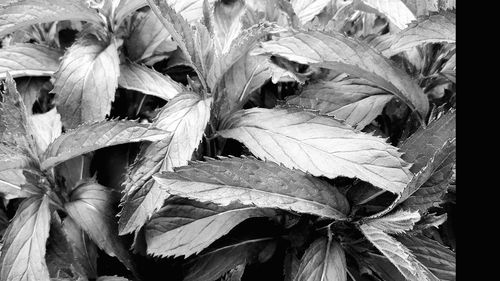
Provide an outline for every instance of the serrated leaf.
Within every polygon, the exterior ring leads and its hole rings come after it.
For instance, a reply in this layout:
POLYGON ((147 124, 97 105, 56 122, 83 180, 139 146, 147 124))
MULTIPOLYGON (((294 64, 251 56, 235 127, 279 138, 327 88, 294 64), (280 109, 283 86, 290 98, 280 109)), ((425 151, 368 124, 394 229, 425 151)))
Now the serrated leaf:
POLYGON ((347 281, 346 261, 344 252, 339 243, 330 238, 322 237, 314 241, 305 252, 302 258, 297 274, 294 279, 296 281, 347 281))
POLYGON ((48 147, 42 157, 43 160, 41 166, 44 170, 77 156, 99 149, 106 147, 120 144, 144 141, 156 141, 166 137, 170 134, 169 133, 146 124, 140 124, 134 121, 122 120, 112 120, 108 121, 104 121, 87 124, 82 125, 62 135, 53 141, 48 147))
POLYGON ((198 255, 194 259, 190 260, 186 268, 186 275, 183 280, 186 281, 211 281, 215 280, 230 270, 240 265, 249 263, 265 248, 271 244, 275 243, 274 239, 269 237, 261 238, 237 240, 233 241, 230 243, 209 249, 198 255))
POLYGON ((396 54, 410 49, 420 45, 431 43, 456 43, 456 25, 448 18, 442 15, 434 15, 421 19, 417 22, 413 23, 404 30, 392 36, 391 41, 391 46, 382 52, 385 56, 390 57, 396 54))
POLYGON ((51 76, 57 69, 59 65, 59 59, 62 55, 62 51, 42 45, 25 43, 23 44, 18 44, 4 47, 0 49, 0 79, 5 79, 7 70, 13 77, 30 76, 51 76))
POLYGON ((379 53, 366 43, 355 39, 346 37, 340 33, 331 31, 329 34, 318 32, 301 32, 286 36, 282 36, 272 41, 262 42, 260 47, 252 52, 254 54, 263 54, 279 56, 303 64, 312 64, 317 63, 317 66, 332 69, 354 75, 359 78, 363 78, 373 83, 382 89, 395 95, 404 102, 411 108, 418 111, 421 116, 426 116, 429 108, 428 98, 424 95, 423 91, 415 81, 407 74, 400 69, 394 66, 393 63, 379 53))
POLYGON ((209 201, 225 207, 235 201, 242 204, 265 208, 275 208, 309 214, 336 219, 345 219, 349 209, 349 204, 346 198, 334 187, 323 181, 296 170, 291 170, 271 162, 264 162, 249 158, 223 158, 219 160, 209 159, 205 162, 193 162, 188 166, 174 168, 175 172, 164 172, 156 174, 154 178, 168 193, 204 202, 209 201))
POLYGON ((129 62, 120 65, 120 75, 118 83, 120 87, 141 92, 145 94, 158 97, 168 101, 183 91, 183 86, 173 80, 168 76, 160 73, 154 70, 141 65, 129 62))
POLYGON ((64 204, 66 210, 68 214, 89 236, 97 245, 109 255, 117 258, 130 270, 134 272, 131 258, 127 250, 122 243, 118 235, 113 204, 113 198, 112 191, 92 180, 83 183, 71 192, 70 197, 70 201, 64 204))
POLYGON ((27 280, 34 281, 49 281, 49 274, 45 260, 46 246, 46 242, 49 235, 50 221, 49 198, 44 195, 42 196, 34 196, 24 200, 19 207, 3 238, 3 245, 0 260, 1 264, 0 269, 0 279, 7 281, 27 280))
POLYGON ((253 217, 273 216, 275 212, 271 210, 237 204, 232 204, 226 207, 222 207, 212 203, 203 203, 176 197, 165 201, 165 206, 156 213, 145 226, 148 254, 163 256, 185 256, 186 258, 194 254, 197 254, 207 247, 213 242, 227 233, 238 224, 247 219, 253 217))
POLYGON ((93 22, 98 24, 103 22, 97 12, 86 5, 85 1, 75 0, 10 0, 6 3, 0 5, 0 37, 27 26, 39 23, 68 20, 93 22))
POLYGON ((321 80, 315 83, 311 83, 305 86, 299 95, 287 98, 287 104, 294 105, 310 109, 317 110, 322 114, 334 117, 339 120, 343 120, 349 125, 356 127, 356 129, 361 130, 367 125, 371 123, 377 116, 381 114, 385 105, 394 97, 367 80, 340 75, 326 80, 321 80))
POLYGON ((410 23, 416 19, 416 18, 409 8, 400 0, 355 0, 355 8, 363 11, 375 13, 380 14, 384 16, 397 27, 400 29, 405 29, 410 23))
POLYGON ((207 123, 210 117, 210 110, 212 98, 202 99, 198 94, 191 92, 185 92, 178 95, 167 104, 158 115, 152 125, 173 133, 170 137, 164 139, 146 146, 142 147, 136 161, 131 167, 127 174, 125 185, 126 196, 124 198, 125 203, 120 215, 119 226, 121 235, 131 232, 144 224, 147 219, 158 209, 163 205, 163 200, 168 196, 150 177, 158 171, 171 171, 173 167, 183 166, 187 164, 202 138, 207 123), (133 193, 132 198, 126 198, 133 193))
POLYGON ((412 281, 439 281, 439 279, 435 276, 411 254, 409 249, 392 237, 375 227, 364 224, 363 223, 360 228, 365 237, 392 263, 407 280, 412 281))
POLYGON ((36 165, 33 159, 23 151, 16 147, 11 147, 0 143, 0 194, 6 199, 11 199, 23 197, 27 197, 29 194, 22 187, 26 184, 30 184, 24 174, 24 170, 28 171, 33 169, 36 165))
POLYGON ((298 18, 302 24, 304 24, 310 21, 317 15, 325 8, 326 8, 331 1, 329 0, 291 0, 291 4, 298 18))
POLYGON ((79 265, 84 269, 85 273, 88 278, 95 278, 97 275, 97 265, 98 249, 94 242, 90 238, 71 217, 65 217, 62 223, 63 230, 70 245, 74 255, 79 265))
POLYGON ((35 114, 28 117, 31 121, 36 145, 39 152, 42 153, 46 150, 50 143, 52 143, 55 139, 61 135, 62 131, 62 127, 61 118, 57 111, 55 107, 54 108, 45 113, 39 114, 35 114))
MULTIPOLYGON (((174 51, 177 47, 176 43, 171 40, 168 32, 161 23, 158 18, 151 10, 143 14, 139 14, 134 20, 134 26, 129 36, 125 39, 124 44, 127 50, 127 57, 134 62, 144 60, 153 56, 156 50, 160 45, 165 44, 170 51, 174 51)), ((146 1, 142 0, 145 4, 146 1)))
POLYGON ((28 117, 28 112, 25 106, 22 98, 16 88, 16 84, 12 77, 8 73, 4 85, 5 92, 1 95, 2 99, 0 103, 0 139, 5 143, 17 146, 27 152, 33 159, 37 159, 38 155, 34 139, 32 125, 30 120, 28 117))
POLYGON ((334 119, 318 115, 313 112, 294 109, 272 109, 254 108, 236 112, 222 124, 222 130, 218 132, 221 136, 241 141, 257 157, 285 165, 286 167, 299 169, 315 176, 323 176, 334 178, 339 176, 354 177, 369 182, 378 187, 394 193, 400 193, 409 181, 411 176, 406 163, 400 158, 400 154, 396 148, 386 143, 384 139, 360 132, 334 119))
POLYGON ((415 173, 421 170, 435 154, 436 151, 442 148, 447 141, 456 137, 456 110, 451 110, 439 118, 433 121, 425 128, 421 127, 413 134, 401 144, 401 150, 405 152, 402 158, 414 165, 410 169, 415 173))
POLYGON ((373 219, 365 220, 364 224, 377 228, 386 233, 391 234, 403 233, 410 230, 414 227, 415 223, 419 221, 421 217, 418 212, 404 211, 400 210, 382 217, 373 219))
POLYGON ((100 41, 93 35, 88 34, 80 39, 67 50, 58 70, 55 74, 54 88, 51 92, 56 94, 55 99, 58 110, 62 117, 65 128, 71 129, 83 123, 103 120, 110 111, 111 105, 115 97, 115 90, 118 86, 119 66, 119 60, 116 41, 112 37, 109 43, 100 41))
POLYGON ((437 277, 442 281, 452 281, 456 280, 456 257, 455 253, 446 247, 433 240, 421 235, 410 236, 404 235, 398 237, 397 240, 407 247, 414 254, 416 259, 418 260, 425 266, 437 277))

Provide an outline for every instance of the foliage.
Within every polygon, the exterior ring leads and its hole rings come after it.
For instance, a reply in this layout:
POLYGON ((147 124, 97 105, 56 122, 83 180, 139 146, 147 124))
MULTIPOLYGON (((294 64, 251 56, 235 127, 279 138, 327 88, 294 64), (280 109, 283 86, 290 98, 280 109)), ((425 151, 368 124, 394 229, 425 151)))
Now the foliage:
POLYGON ((456 38, 455 1, 341 0, 10 0, 0 5, 0 197, 0 281, 97 280, 155 280, 155 275, 168 276, 168 280, 341 280, 455 280, 454 198, 456 190, 456 38))

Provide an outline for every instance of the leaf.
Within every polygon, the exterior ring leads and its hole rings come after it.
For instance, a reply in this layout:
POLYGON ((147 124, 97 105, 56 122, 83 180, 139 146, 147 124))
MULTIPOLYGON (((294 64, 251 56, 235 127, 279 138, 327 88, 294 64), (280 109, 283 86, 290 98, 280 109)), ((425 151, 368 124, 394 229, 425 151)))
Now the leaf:
POLYGON ((429 15, 433 12, 439 12, 448 10, 452 10, 456 9, 456 0, 401 0, 417 17, 429 15))
POLYGON ((5 79, 7 70, 13 77, 32 76, 51 76, 57 69, 59 65, 59 59, 62 55, 61 51, 44 45, 26 43, 22 44, 18 44, 4 47, 0 49, 0 79, 5 79))
POLYGON ((183 86, 173 80, 168 76, 160 73, 152 69, 133 63, 129 62, 120 65, 120 75, 118 83, 120 87, 141 92, 150 95, 158 97, 168 101, 183 91, 183 86))
POLYGON ((346 260, 344 252, 339 243, 332 240, 332 238, 321 237, 314 241, 305 252, 302 258, 297 274, 294 279, 296 281, 347 281, 346 260))
POLYGON ((113 206, 113 198, 110 190, 94 181, 91 180, 84 182, 73 191, 70 196, 70 202, 65 203, 65 208, 68 214, 90 237, 97 245, 109 255, 113 257, 117 257, 129 270, 134 271, 131 258, 127 250, 122 243, 118 235, 115 219, 115 212, 113 206))
POLYGON ((433 121, 425 128, 421 127, 405 141, 401 145, 401 150, 405 152, 403 159, 414 164, 411 168, 412 172, 416 173, 424 167, 435 154, 437 150, 441 149, 447 141, 456 137, 456 110, 450 110, 439 118, 433 121))
POLYGON ((412 236, 404 235, 398 237, 397 240, 407 247, 423 265, 427 267, 439 280, 445 281, 452 281, 456 280, 456 257, 455 253, 446 247, 433 240, 421 235, 412 236))
POLYGON ((28 155, 37 160, 37 150, 34 139, 32 125, 28 116, 28 112, 20 95, 16 88, 16 83, 8 73, 4 85, 5 92, 2 96, 2 102, 0 102, 0 139, 5 143, 17 146, 21 149, 26 151, 28 155))
POLYGON ((31 184, 24 174, 24 170, 29 171, 34 168, 36 164, 32 158, 19 148, 12 146, 7 146, 0 143, 0 194, 6 199, 11 199, 29 196, 29 193, 22 187, 27 184, 31 184))
POLYGON ((112 102, 114 101, 115 91, 118 85, 119 67, 119 60, 116 41, 112 38, 109 44, 98 40, 95 36, 90 34, 80 39, 68 49, 62 60, 59 68, 55 75, 54 89, 51 92, 56 94, 55 99, 58 111, 60 112, 65 128, 71 129, 85 122, 99 121, 103 120, 110 111, 112 102))
POLYGON ((100 24, 102 21, 96 11, 88 7, 84 1, 74 0, 10 0, 6 3, 0 5, 0 37, 17 30, 34 24, 41 23, 66 20, 81 21, 85 21, 100 24))
MULTIPOLYGON (((173 51, 177 48, 177 44, 170 39, 170 35, 158 18, 150 9, 149 11, 143 14, 139 14, 140 16, 133 20, 138 22, 133 28, 129 37, 125 39, 125 44, 127 51, 128 58, 133 61, 140 61, 152 57, 157 49, 162 45, 168 46, 168 50, 173 51)), ((121 75, 123 75, 123 71, 121 68, 121 75)), ((143 4, 147 1, 142 0, 143 4)))
POLYGON ((248 100, 251 93, 260 88, 271 77, 270 64, 269 59, 261 56, 250 56, 248 54, 241 58, 230 68, 226 71, 218 86, 218 93, 216 103, 218 106, 214 109, 218 111, 218 116, 222 119, 236 110, 241 109, 248 100))
POLYGON ((186 258, 193 254, 197 254, 207 247, 216 240, 226 234, 237 225, 248 218, 267 216, 272 217, 275 213, 271 210, 255 207, 236 204, 231 204, 225 207, 222 207, 212 203, 202 203, 175 197, 165 202, 165 206, 154 215, 145 227, 148 250, 148 254, 160 256, 180 256, 184 255, 186 258))
POLYGON ((29 117, 33 125, 34 136, 36 145, 39 152, 42 153, 46 150, 50 143, 60 136, 62 132, 62 127, 61 118, 57 111, 55 107, 54 108, 45 113, 32 115, 29 117))
POLYGON ((146 124, 140 124, 134 121, 124 120, 111 120, 85 124, 67 132, 56 139, 49 145, 42 157, 43 160, 41 166, 44 170, 77 156, 99 149, 120 144, 144 141, 154 141, 167 137, 169 133, 146 124))
POLYGON ((129 279, 123 277, 115 276, 101 276, 97 278, 96 281, 129 281, 129 279))
POLYGON ((241 281, 246 265, 247 264, 241 264, 239 265, 227 272, 221 279, 221 281, 241 281))
POLYGON ((323 176, 334 178, 339 176, 354 177, 369 182, 378 187, 393 193, 400 193, 409 181, 411 176, 406 163, 400 158, 400 154, 396 148, 386 143, 384 139, 356 131, 334 119, 318 115, 312 112, 295 109, 272 109, 255 108, 236 112, 221 125, 222 129, 218 134, 226 138, 232 138, 242 142, 257 157, 285 165, 286 167, 299 169, 315 176, 323 176))
POLYGON ((39 98, 43 98, 52 89, 52 85, 50 82, 48 77, 21 77, 16 79, 17 89, 23 99, 27 112, 28 116, 33 114, 33 107, 36 101, 37 102, 39 98))
POLYGON ((385 56, 390 57, 401 52, 409 50, 417 46, 430 43, 456 43, 456 28, 455 23, 448 18, 442 15, 434 15, 421 19, 417 22, 413 23, 406 29, 394 35, 391 39, 391 46, 382 52, 385 56))
POLYGON ((377 254, 369 253, 367 258, 362 259, 367 265, 371 271, 376 273, 376 274, 381 280, 388 281, 408 281, 400 272, 397 267, 393 265, 389 259, 384 256, 381 256, 377 254))
POLYGON ((365 237, 394 265, 407 280, 412 281, 439 281, 439 279, 435 276, 423 265, 417 260, 405 246, 378 228, 369 225, 361 224, 360 228, 365 237))
POLYGON ((302 24, 304 24, 310 21, 324 9, 332 1, 328 0, 291 0, 292 7, 296 14, 302 24))
POLYGON ((416 19, 416 18, 409 8, 400 0, 355 0, 355 8, 363 11, 375 13, 383 15, 399 29, 405 29, 410 23, 416 19))
POLYGON ((212 98, 203 99, 197 94, 193 92, 185 92, 178 95, 170 101, 158 114, 152 125, 153 126, 172 133, 171 137, 161 140, 141 149, 136 162, 132 166, 129 172, 125 183, 127 192, 131 192, 135 188, 142 186, 155 173, 161 170, 171 171, 173 167, 186 165, 191 158, 194 151, 198 146, 202 138, 206 125, 209 121, 212 98))
POLYGON ((23 201, 19 207, 3 238, 3 243, 1 256, 0 279, 7 281, 22 280, 45 281, 49 281, 49 274, 45 260, 46 246, 46 242, 49 235, 50 221, 49 198, 44 195, 40 196, 33 196, 23 201))
POLYGON ((74 255, 79 265, 84 269, 85 273, 88 278, 95 278, 97 275, 97 263, 98 251, 97 247, 83 230, 76 223, 71 217, 66 217, 63 221, 63 230, 70 245, 74 255))
POLYGON ((235 201, 245 205, 249 205, 264 208, 275 208, 309 214, 336 219, 345 219, 349 209, 349 204, 346 198, 334 187, 323 181, 296 170, 291 170, 271 162, 264 162, 248 158, 223 158, 219 160, 209 159, 205 162, 193 162, 188 166, 176 168, 174 172, 161 172, 152 177, 170 194, 188 198, 203 202, 209 201, 222 206, 227 206, 235 201))
POLYGON ((321 80, 315 83, 311 83, 305 86, 299 95, 287 98, 287 104, 294 105, 314 110, 318 110, 320 114, 332 116, 339 120, 344 120, 346 124, 356 127, 356 129, 361 130, 367 125, 371 123, 377 116, 381 114, 385 105, 394 97, 375 85, 363 79, 355 78, 344 75, 340 75, 327 80, 321 80))
POLYGON ((227 53, 229 51, 232 41, 238 36, 240 32, 243 27, 241 19, 245 11, 245 2, 242 0, 239 0, 231 2, 226 3, 221 1, 215 1, 213 10, 214 18, 214 30, 215 34, 214 41, 217 48, 219 54, 227 53))
POLYGON ((232 241, 229 243, 215 247, 205 251, 190 261, 186 267, 186 276, 184 277, 184 281, 209 281, 216 280, 225 273, 238 266, 249 263, 264 249, 268 246, 275 243, 274 238, 266 237, 265 238, 245 239, 232 241))
POLYGON ((366 220, 364 223, 365 224, 378 229, 386 233, 391 234, 403 233, 407 231, 412 230, 416 222, 420 220, 421 216, 418 212, 402 211, 401 210, 390 214, 386 215, 382 217, 373 219, 366 220))
POLYGON ((297 273, 300 265, 300 261, 297 256, 297 250, 293 248, 291 248, 286 250, 285 255, 283 269, 284 281, 290 281, 294 280, 297 273))
POLYGON ((351 74, 359 78, 364 78, 382 89, 395 95, 409 106, 412 110, 417 110, 422 117, 427 116, 429 105, 428 99, 414 79, 400 69, 394 66, 393 63, 379 53, 366 43, 355 39, 346 37, 340 33, 331 31, 329 34, 318 32, 302 32, 287 36, 283 36, 275 40, 260 43, 260 47, 253 51, 252 54, 257 55, 273 55, 283 57, 289 60, 303 64, 311 64, 318 63, 317 66, 351 74))

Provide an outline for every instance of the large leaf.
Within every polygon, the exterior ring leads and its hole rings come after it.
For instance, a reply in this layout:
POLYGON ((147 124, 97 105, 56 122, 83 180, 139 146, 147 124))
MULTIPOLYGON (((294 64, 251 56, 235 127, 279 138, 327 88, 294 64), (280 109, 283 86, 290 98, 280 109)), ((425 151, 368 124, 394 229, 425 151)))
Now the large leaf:
POLYGON ((354 0, 355 4, 355 8, 365 11, 380 14, 384 16, 397 27, 400 29, 406 28, 410 23, 416 19, 415 15, 412 12, 401 0, 354 0))
POLYGON ((314 241, 305 252, 302 258, 297 274, 294 279, 296 281, 347 281, 346 261, 344 252, 339 243, 332 240, 332 238, 321 237, 314 241))
POLYGON ((88 7, 85 1, 75 0, 10 0, 4 4, 0 4, 0 37, 1 37, 18 29, 39 23, 68 20, 87 21, 97 23, 103 22, 96 11, 88 7))
POLYGON ((224 207, 211 203, 203 203, 174 197, 165 202, 165 206, 154 215, 145 227, 148 254, 163 256, 188 256, 199 253, 213 242, 227 233, 238 224, 247 219, 252 217, 273 216, 275 213, 271 210, 237 204, 232 204, 224 207))
POLYGON ((331 0, 291 0, 292 7, 296 14, 302 24, 304 24, 310 21, 317 15, 325 8, 327 7, 331 0))
POLYGON ((34 281, 49 281, 49 274, 45 260, 46 246, 46 242, 49 235, 50 221, 49 198, 44 195, 31 197, 23 201, 19 207, 3 238, 3 245, 0 260, 1 264, 0 269, 0 279, 7 281, 27 280, 34 281))
POLYGON ((404 30, 396 34, 390 39, 391 43, 390 48, 383 50, 383 54, 388 57, 392 56, 398 53, 409 50, 417 46, 430 43, 456 43, 456 29, 455 22, 453 22, 451 18, 440 15, 434 15, 422 19, 412 24, 404 30))
POLYGON ((109 255, 117 257, 129 270, 133 271, 132 261, 127 250, 122 243, 118 235, 115 217, 115 211, 113 206, 114 200, 112 193, 105 187, 92 180, 84 182, 73 191, 70 196, 70 202, 65 203, 65 208, 70 217, 86 232, 95 243, 109 255))
POLYGON ((456 280, 456 257, 455 253, 446 247, 433 240, 421 235, 408 236, 404 235, 397 238, 399 242, 406 246, 424 266, 426 266, 439 280, 446 281, 452 281, 456 280))
POLYGON ((75 129, 71 130, 54 140, 48 147, 43 156, 42 169, 47 169, 72 158, 92 151, 106 147, 120 144, 144 141, 156 141, 165 138, 169 133, 146 124, 140 124, 134 121, 122 120, 110 120, 81 125, 75 129))
POLYGON ((267 247, 273 246, 276 243, 273 238, 269 237, 264 238, 244 239, 234 239, 234 241, 213 247, 203 252, 188 262, 186 269, 186 275, 183 281, 211 281, 216 280, 224 274, 238 266, 244 265, 253 261, 259 253, 267 247))
POLYGON ((187 166, 176 168, 174 172, 163 172, 154 176, 155 180, 170 194, 185 197, 204 202, 209 201, 225 207, 235 201, 247 205, 256 206, 262 208, 276 208, 310 214, 337 219, 345 219, 349 210, 349 204, 346 198, 334 187, 323 181, 296 170, 292 170, 271 162, 264 162, 249 158, 225 158, 218 160, 209 159, 205 162, 194 162, 187 166))
POLYGON ((43 45, 31 44, 26 43, 24 44, 19 44, 3 47, 5 48, 0 49, 0 79, 5 79, 7 70, 13 77, 30 76, 50 76, 56 71, 59 65, 59 58, 63 55, 61 51, 43 45))
POLYGON ((351 74, 360 78, 364 78, 382 89, 395 95, 404 102, 411 108, 418 111, 422 117, 426 117, 429 107, 429 103, 427 98, 417 83, 407 74, 400 69, 395 67, 392 62, 386 58, 367 44, 352 38, 345 37, 342 33, 332 32, 328 34, 317 32, 300 32, 292 35, 284 36, 272 41, 262 42, 261 47, 252 52, 254 54, 264 54, 280 56, 292 61, 304 64, 319 63, 318 66, 324 67, 351 74))
POLYGON ((138 91, 143 93, 161 98, 168 101, 184 90, 183 86, 173 80, 169 77, 144 66, 129 62, 120 65, 120 69, 119 86, 128 89, 138 91))
POLYGON ((439 279, 435 276, 411 254, 409 249, 392 237, 375 227, 365 224, 363 224, 359 227, 367 239, 396 267, 407 280, 412 281, 439 281, 439 279))
POLYGON ((363 79, 355 78, 344 75, 339 75, 326 80, 321 80, 315 83, 311 83, 304 87, 300 94, 287 99, 287 104, 295 105, 306 108, 317 110, 322 114, 334 117, 339 120, 343 120, 348 124, 355 127, 360 130, 373 121, 377 116, 381 114, 385 106, 393 97, 393 96, 369 82, 363 79))
POLYGON ((401 153, 394 147, 386 143, 384 139, 356 131, 350 127, 336 120, 307 111, 292 109, 270 109, 254 108, 247 110, 242 110, 237 112, 222 124, 222 130, 218 132, 223 137, 237 139, 247 146, 253 154, 260 158, 283 164, 290 168, 297 168, 316 176, 323 176, 334 178, 339 176, 354 177, 369 182, 378 187, 394 193, 400 193, 409 181, 411 176, 407 163, 400 158, 401 153))
POLYGON ((113 37, 108 44, 103 41, 98 40, 94 35, 89 34, 79 40, 71 47, 67 50, 58 70, 54 75, 55 79, 53 92, 56 93, 56 105, 62 117, 64 126, 68 129, 74 128, 80 124, 87 122, 103 120, 110 111, 111 107, 111 102, 114 101, 115 91, 118 85, 119 67, 119 60, 116 41, 113 37))

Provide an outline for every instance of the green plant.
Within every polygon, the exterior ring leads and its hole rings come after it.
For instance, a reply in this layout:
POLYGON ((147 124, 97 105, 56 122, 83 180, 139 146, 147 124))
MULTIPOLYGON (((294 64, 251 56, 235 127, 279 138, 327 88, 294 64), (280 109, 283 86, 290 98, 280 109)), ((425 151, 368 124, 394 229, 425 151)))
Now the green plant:
POLYGON ((270 1, 90 0, 12 0, 0 5, 0 78, 4 81, 0 109, 0 192, 4 200, 0 210, 2 242, 0 261, 0 280, 149 280, 154 273, 166 274, 174 280, 252 280, 257 279, 312 280, 455 280, 454 235, 447 217, 454 205, 456 136, 455 19, 453 1, 373 1, 275 0, 270 1), (260 272, 259 263, 273 269, 269 276, 260 272), (122 266, 106 256, 117 257, 122 266))

